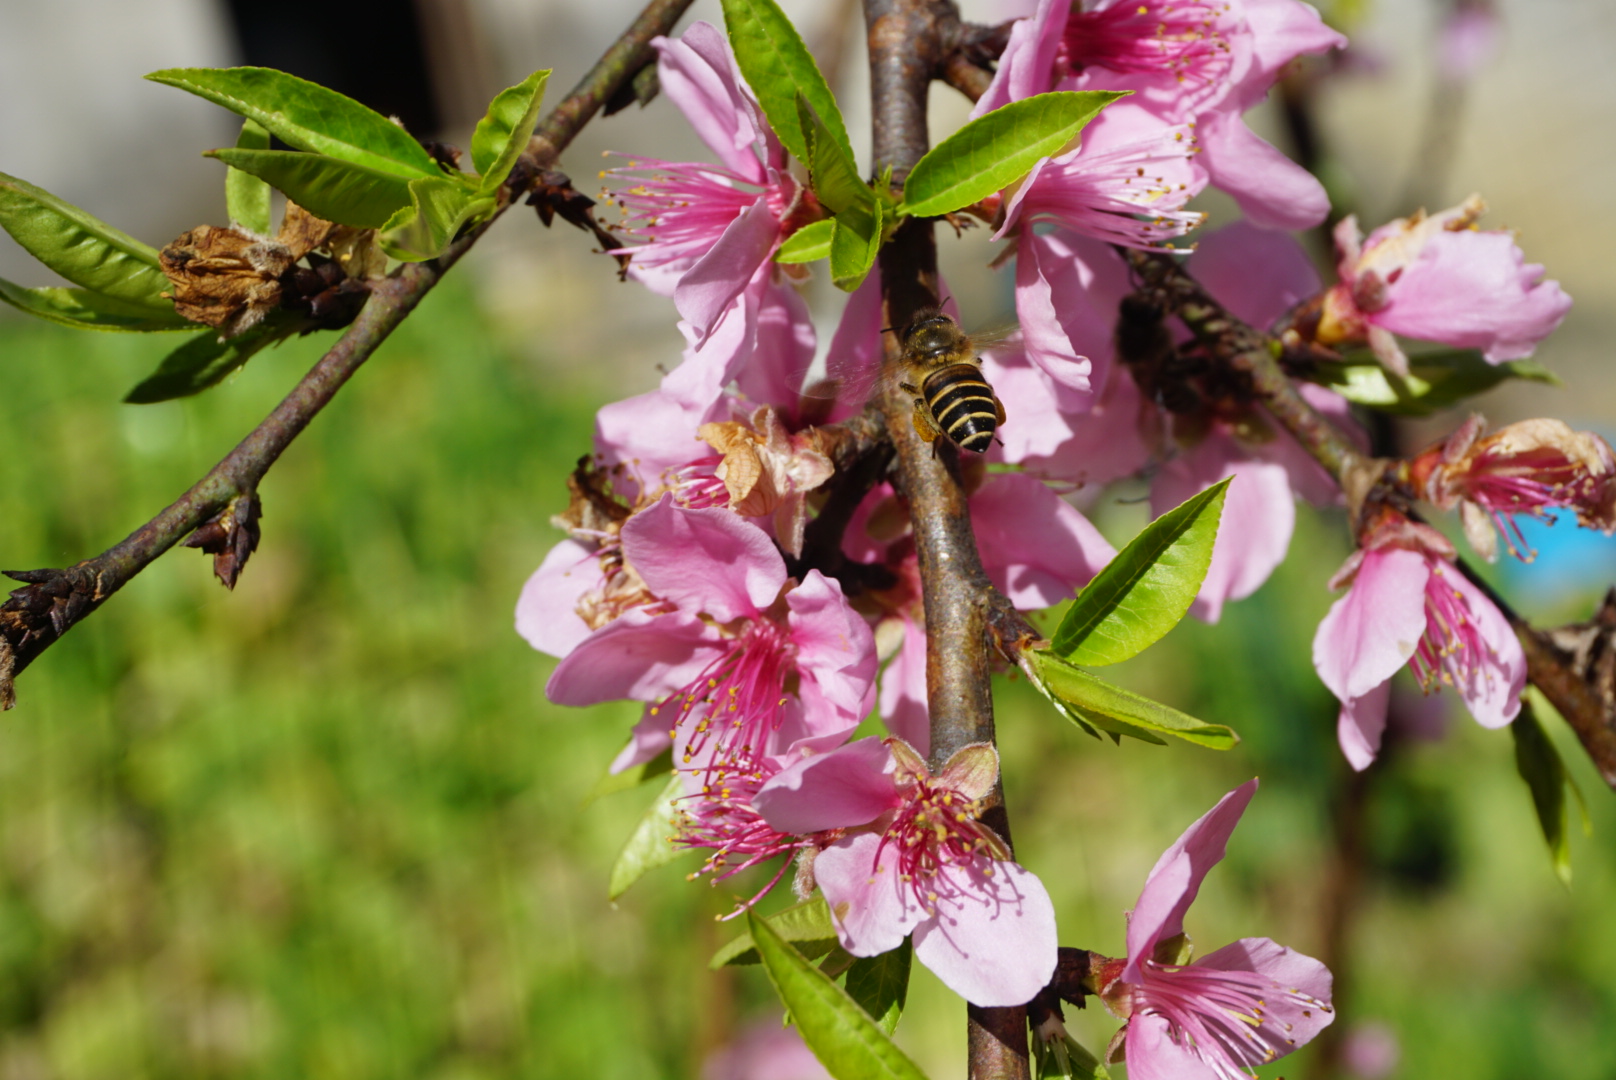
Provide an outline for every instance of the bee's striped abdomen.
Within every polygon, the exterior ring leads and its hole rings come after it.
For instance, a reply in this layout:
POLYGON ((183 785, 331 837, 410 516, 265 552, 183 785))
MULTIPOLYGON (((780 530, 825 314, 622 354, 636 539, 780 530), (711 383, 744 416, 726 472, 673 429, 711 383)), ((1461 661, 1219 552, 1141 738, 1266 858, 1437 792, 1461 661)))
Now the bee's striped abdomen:
POLYGON ((923 383, 922 392, 926 407, 937 427, 953 442, 965 449, 984 453, 992 443, 1002 410, 990 386, 982 377, 979 368, 970 364, 955 364, 932 373, 923 383))

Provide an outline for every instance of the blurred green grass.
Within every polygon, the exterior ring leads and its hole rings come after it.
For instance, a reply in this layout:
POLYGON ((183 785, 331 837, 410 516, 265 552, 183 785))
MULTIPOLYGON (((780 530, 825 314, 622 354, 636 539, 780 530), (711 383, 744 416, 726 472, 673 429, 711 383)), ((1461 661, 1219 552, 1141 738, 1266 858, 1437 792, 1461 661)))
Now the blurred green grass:
MULTIPOLYGON (((214 583, 203 555, 168 554, 21 676, 18 708, 0 719, 0 1080, 200 1077, 472 1078, 696 1076, 702 1056, 748 1018, 772 1009, 757 971, 707 972, 705 957, 728 936, 729 890, 686 884, 681 863, 642 880, 614 907, 604 899, 608 868, 650 791, 580 805, 635 716, 633 707, 556 710, 541 693, 550 666, 510 629, 519 585, 548 549, 569 465, 587 449, 593 409, 611 396, 590 359, 502 349, 467 282, 450 277, 295 445, 264 482, 264 542, 232 595, 214 583)), ((1334 811, 1346 773, 1334 745, 1334 706, 1309 665, 1311 632, 1331 600, 1322 583, 1345 552, 1339 520, 1302 513, 1292 559, 1255 598, 1230 606, 1219 628, 1188 623, 1116 676, 1244 735, 1233 753, 1094 742, 1053 718, 1022 683, 999 686, 1001 740, 1018 851, 1055 895, 1064 943, 1119 953, 1126 910, 1158 853, 1223 792, 1257 774, 1265 785, 1188 921, 1206 950, 1239 936, 1266 935, 1316 955, 1334 811)), ((1594 808, 1595 838, 1574 837, 1575 889, 1554 879, 1505 733, 1484 733, 1459 711, 1444 742, 1406 746, 1372 783, 1365 894, 1353 930, 1355 973, 1340 1022, 1385 1021, 1402 1041, 1400 1076, 1516 1077, 1530 1070, 1571 1080, 1616 1075, 1616 947, 1607 931, 1616 885, 1613 800, 1555 719, 1548 722, 1594 808)), ((184 489, 265 413, 318 352, 319 340, 283 346, 203 398, 155 407, 117 404, 169 344, 0 320, 0 416, 10 449, 0 456, 0 564, 59 567, 107 547, 184 489)), ((963 1008, 920 968, 900 1039, 937 1079, 963 1075, 963 1008)), ((1071 1022, 1098 1049, 1116 1025, 1093 1008, 1071 1022)), ((1119 540, 1137 525, 1137 510, 1104 503, 1098 517, 1119 540)), ((1265 1074, 1306 1075, 1305 1057, 1265 1074)))

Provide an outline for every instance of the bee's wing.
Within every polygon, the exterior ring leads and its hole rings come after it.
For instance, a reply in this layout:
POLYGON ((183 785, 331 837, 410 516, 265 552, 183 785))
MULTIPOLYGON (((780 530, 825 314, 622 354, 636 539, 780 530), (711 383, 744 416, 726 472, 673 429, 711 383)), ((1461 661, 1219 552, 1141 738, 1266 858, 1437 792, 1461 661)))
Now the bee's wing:
POLYGON ((982 330, 969 333, 973 349, 977 353, 996 351, 1003 351, 1000 346, 1019 344, 1021 332, 1019 324, 1013 321, 1007 323, 997 324, 982 330))

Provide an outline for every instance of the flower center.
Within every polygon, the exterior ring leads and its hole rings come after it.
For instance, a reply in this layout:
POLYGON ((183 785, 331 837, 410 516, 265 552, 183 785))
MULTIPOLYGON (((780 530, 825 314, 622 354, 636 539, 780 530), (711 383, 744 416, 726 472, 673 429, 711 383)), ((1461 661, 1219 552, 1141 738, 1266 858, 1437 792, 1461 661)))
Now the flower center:
POLYGON ((612 229, 645 239, 633 252, 635 265, 645 268, 692 263, 706 253, 731 222, 763 195, 747 189, 745 180, 718 166, 634 158, 626 168, 603 171, 601 175, 635 179, 635 186, 602 192, 602 199, 617 204, 624 218, 612 229))
POLYGON ((1429 692, 1440 682, 1458 689, 1476 677, 1491 678, 1490 667, 1484 663, 1491 651, 1471 613, 1466 596, 1445 582, 1446 566, 1438 561, 1432 565, 1425 592, 1426 629, 1410 661, 1410 667, 1423 690, 1429 692))
POLYGON ((1167 1021, 1172 1040, 1195 1054, 1224 1080, 1250 1080, 1249 1071, 1295 1049, 1294 1025, 1279 1018, 1283 1015, 1310 1017, 1315 1010, 1329 1014, 1333 1006, 1298 989, 1287 989, 1257 972, 1227 970, 1200 965, 1170 966, 1147 960, 1141 964, 1144 982, 1134 987, 1133 1013, 1154 1013, 1167 1021), (1278 1016, 1269 1004, 1270 997, 1280 1006, 1278 1016))
POLYGON ((1074 71, 1092 65, 1129 73, 1169 73, 1179 82, 1215 83, 1226 74, 1230 64, 1229 44, 1218 23, 1229 11, 1229 4, 1190 0, 1124 0, 1099 10, 1073 10, 1063 40, 1074 71))
POLYGON ((768 749, 768 739, 779 725, 781 708, 786 704, 785 682, 795 672, 794 651, 787 630, 775 620, 765 617, 744 622, 728 650, 685 687, 650 709, 651 716, 666 717, 675 746, 682 745, 682 763, 701 771, 708 786, 720 786, 728 777, 755 771, 768 749))
MULTIPOLYGON (((688 877, 711 875, 714 882, 721 881, 769 859, 812 845, 812 841, 779 832, 768 825, 751 806, 751 801, 767 778, 778 770, 762 763, 749 771, 720 767, 709 767, 702 791, 679 800, 676 843, 683 847, 712 849, 703 866, 688 877)), ((789 860, 750 900, 739 906, 734 914, 739 914, 773 888, 790 865, 789 860)))
POLYGON ((876 859, 889 844, 897 849, 900 880, 909 885, 924 907, 931 909, 938 896, 932 880, 945 868, 972 865, 984 851, 997 860, 1010 857, 998 836, 976 819, 983 805, 927 777, 917 777, 905 800, 885 833, 876 859))

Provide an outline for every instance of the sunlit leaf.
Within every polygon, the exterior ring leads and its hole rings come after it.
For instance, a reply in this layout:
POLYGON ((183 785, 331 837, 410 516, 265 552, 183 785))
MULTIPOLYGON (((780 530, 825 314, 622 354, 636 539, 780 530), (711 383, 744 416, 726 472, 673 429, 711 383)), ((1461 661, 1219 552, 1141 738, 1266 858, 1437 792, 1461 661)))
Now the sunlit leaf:
POLYGON ((1031 650, 1027 654, 1037 673, 1038 681, 1047 693, 1076 711, 1087 724, 1117 734, 1124 734, 1159 743, 1158 735, 1168 735, 1209 748, 1223 750, 1232 748, 1240 739, 1228 726, 1205 723, 1168 706, 1107 682, 1068 663, 1047 650, 1031 650))
POLYGON ((221 341, 214 331, 200 334, 171 352, 162 362, 156 371, 131 390, 124 400, 132 404, 148 404, 193 395, 217 384, 244 365, 252 356, 267 346, 285 339, 292 331, 289 319, 272 317, 263 323, 226 341, 221 341))
POLYGON ((904 200, 898 212, 918 216, 937 216, 968 206, 999 191, 1026 175, 1040 158, 1060 153, 1105 106, 1125 95, 1122 91, 1051 92, 1012 102, 970 121, 924 155, 904 180, 904 200))
POLYGON ((1519 360, 1489 364, 1477 350, 1442 349, 1409 355, 1410 373, 1406 378, 1390 373, 1366 351, 1348 356, 1342 363, 1321 364, 1310 377, 1354 403, 1397 415, 1421 416, 1447 409, 1511 379, 1561 385, 1557 376, 1534 360, 1519 360))
POLYGON ((769 124, 787 151, 805 164, 809 162, 807 142, 800 125, 796 102, 800 94, 824 122, 843 155, 850 161, 855 159, 842 117, 831 90, 793 25, 773 0, 721 0, 727 31, 740 71, 757 98, 769 124))
MULTIPOLYGON (((232 222, 247 230, 262 236, 270 235, 272 230, 271 209, 271 188, 263 179, 234 168, 228 168, 225 182, 227 211, 232 222)), ((246 119, 236 143, 236 148, 246 150, 269 150, 271 142, 269 132, 253 120, 246 119)))
POLYGON ((682 793, 682 780, 675 774, 642 817, 620 853, 611 872, 608 893, 608 899, 616 900, 645 873, 672 861, 688 851, 672 843, 675 833, 676 801, 682 793))
POLYGON ((246 150, 226 148, 208 152, 212 156, 241 171, 260 178, 317 217, 340 224, 366 228, 380 228, 395 212, 411 203, 410 182, 395 175, 320 154, 271 150, 246 150))
POLYGON ((823 219, 809 224, 797 230, 782 243, 775 256, 775 261, 790 264, 806 263, 828 258, 831 252, 832 235, 835 227, 833 219, 823 219))
POLYGON ((1156 642, 1183 618, 1195 598, 1209 568, 1229 479, 1224 479, 1148 524, 1078 595, 1053 637, 1052 652, 1075 663, 1098 667, 1128 659, 1156 642))
POLYGON ((150 73, 145 78, 198 95, 261 125, 291 147, 327 156, 405 180, 444 173, 418 141, 396 123, 345 95, 280 71, 257 67, 168 69, 150 73))
MULTIPOLYGON (((827 903, 822 896, 816 896, 770 915, 765 918, 783 940, 792 942, 798 951, 811 960, 826 955, 838 947, 839 942, 827 903)), ((733 964, 757 964, 760 960, 750 932, 743 932, 716 952, 709 964, 714 969, 733 964)))
POLYGON ((0 300, 30 315, 75 328, 108 331, 145 332, 195 330, 197 325, 174 312, 170 304, 166 312, 156 307, 130 303, 84 289, 59 287, 26 288, 0 278, 0 300))
POLYGON ((905 1007, 912 963, 912 947, 907 937, 897 948, 877 956, 857 958, 848 969, 844 985, 849 995, 889 1036, 895 1031, 905 1007))
POLYGON ((383 250, 389 255, 404 261, 423 261, 441 254, 465 223, 476 217, 490 215, 496 206, 492 196, 475 196, 459 185, 445 178, 427 178, 410 182, 410 205, 400 209, 382 227, 379 238, 383 250))
POLYGON ((31 255, 73 284, 114 299, 172 314, 173 304, 161 296, 170 283, 159 268, 157 251, 40 188, 0 172, 0 225, 31 255))
POLYGON ((809 1048, 836 1080, 922 1080, 924 1074, 891 1040, 881 1027, 842 989, 779 936, 765 920, 748 911, 748 926, 770 979, 809 1048))
POLYGON ((473 165, 480 177, 478 188, 479 194, 492 195, 503 184, 534 131, 550 70, 535 71, 522 82, 501 92, 492 101, 485 116, 477 123, 470 146, 473 165))
POLYGON ((868 207, 852 207, 833 219, 835 226, 832 234, 830 252, 830 269, 833 283, 840 289, 851 292, 857 289, 873 266, 879 253, 882 233, 881 205, 873 201, 868 207))
POLYGON ((1542 727, 1530 700, 1523 698, 1519 713, 1510 726, 1514 741, 1517 770, 1529 789, 1540 826, 1556 874, 1566 886, 1570 886, 1572 874, 1566 791, 1570 790, 1582 806, 1584 831, 1589 831, 1590 824, 1583 798, 1554 744, 1542 727))

